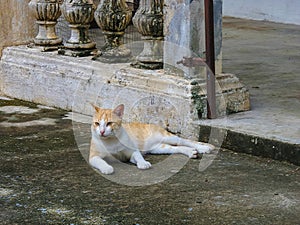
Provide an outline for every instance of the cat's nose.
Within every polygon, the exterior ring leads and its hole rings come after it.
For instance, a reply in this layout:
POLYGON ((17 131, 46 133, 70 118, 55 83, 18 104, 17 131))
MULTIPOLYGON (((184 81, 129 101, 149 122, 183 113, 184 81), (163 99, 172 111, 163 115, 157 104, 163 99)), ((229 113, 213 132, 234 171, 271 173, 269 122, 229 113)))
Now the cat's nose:
POLYGON ((101 130, 100 132, 101 136, 104 136, 105 130, 101 130))

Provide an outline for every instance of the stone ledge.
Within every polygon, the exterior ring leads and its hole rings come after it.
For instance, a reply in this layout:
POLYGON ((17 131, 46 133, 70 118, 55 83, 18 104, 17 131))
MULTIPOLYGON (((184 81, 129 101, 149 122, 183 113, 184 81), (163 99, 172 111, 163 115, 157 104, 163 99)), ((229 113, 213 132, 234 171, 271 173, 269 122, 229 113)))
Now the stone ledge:
MULTIPOLYGON (((204 78, 191 79, 167 74, 162 70, 151 71, 131 68, 128 64, 106 64, 86 58, 76 58, 59 55, 55 52, 42 52, 37 48, 28 48, 25 46, 9 47, 4 50, 1 65, 0 90, 5 94, 12 97, 47 105, 61 108, 84 114, 91 115, 93 110, 90 103, 95 103, 109 109, 121 103, 126 105, 126 120, 135 120, 153 123, 158 123, 167 128, 171 131, 192 139, 198 138, 198 128, 193 126, 192 122, 201 118, 206 118, 206 84, 204 78)), ((250 109, 249 93, 234 75, 228 74, 217 75, 217 99, 219 115, 225 115, 227 111, 234 112, 242 111, 250 109)))
POLYGON ((222 139, 222 143, 219 143, 222 148, 229 149, 236 152, 248 154, 277 160, 281 161, 285 161, 300 166, 300 144, 294 143, 291 141, 285 141, 257 134, 250 134, 245 132, 239 131, 235 131, 234 129, 226 128, 222 128, 218 126, 201 124, 199 126, 200 132, 199 136, 199 140, 206 142, 210 140, 211 133, 211 129, 214 129, 215 131, 224 133, 224 139, 222 139))

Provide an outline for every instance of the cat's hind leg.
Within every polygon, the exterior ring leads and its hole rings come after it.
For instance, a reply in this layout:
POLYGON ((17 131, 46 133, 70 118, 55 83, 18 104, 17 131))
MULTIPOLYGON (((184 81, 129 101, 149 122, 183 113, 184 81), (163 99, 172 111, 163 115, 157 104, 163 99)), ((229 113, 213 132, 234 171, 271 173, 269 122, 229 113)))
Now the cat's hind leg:
POLYGON ((190 158, 196 158, 198 157, 198 153, 197 149, 191 147, 183 146, 177 146, 166 144, 159 144, 153 149, 148 152, 148 153, 153 154, 183 154, 189 157, 190 158))
POLYGON ((162 143, 168 144, 174 146, 184 146, 196 149, 200 154, 204 153, 208 153, 212 151, 215 147, 212 145, 205 143, 193 141, 186 139, 178 137, 179 136, 171 135, 173 136, 164 137, 162 143))
POLYGON ((136 164, 139 169, 149 169, 151 167, 151 163, 145 160, 140 151, 134 151, 131 156, 130 158, 130 162, 136 164))

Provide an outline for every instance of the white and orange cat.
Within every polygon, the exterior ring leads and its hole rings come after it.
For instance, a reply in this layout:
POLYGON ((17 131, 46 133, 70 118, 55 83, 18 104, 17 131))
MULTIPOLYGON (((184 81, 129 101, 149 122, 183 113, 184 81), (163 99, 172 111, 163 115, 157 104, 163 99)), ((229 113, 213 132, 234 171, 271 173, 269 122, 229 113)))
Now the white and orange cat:
POLYGON ((199 153, 207 153, 214 149, 214 146, 204 143, 196 142, 181 138, 170 133, 159 126, 153 124, 133 123, 122 123, 122 119, 124 112, 124 105, 122 104, 117 106, 114 110, 110 109, 104 109, 94 106, 95 112, 93 119, 93 123, 91 127, 92 134, 89 159, 89 164, 104 174, 112 174, 114 171, 113 167, 107 163, 104 159, 107 156, 112 155, 119 159, 136 164, 139 169, 147 169, 151 167, 151 163, 145 160, 143 156, 145 154, 170 154, 179 153, 184 154, 191 158, 197 158, 199 153))

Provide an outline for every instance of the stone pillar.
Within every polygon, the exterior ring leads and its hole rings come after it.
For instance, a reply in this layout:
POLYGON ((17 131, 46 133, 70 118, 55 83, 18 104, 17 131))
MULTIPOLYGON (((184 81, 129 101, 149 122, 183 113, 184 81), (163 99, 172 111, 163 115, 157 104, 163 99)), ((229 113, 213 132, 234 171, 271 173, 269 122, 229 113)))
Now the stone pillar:
POLYGON ((205 43, 204 34, 204 20, 203 1, 201 0, 188 1, 182 0, 165 0, 165 18, 164 29, 165 37, 164 60, 165 62, 164 69, 170 73, 189 78, 197 75, 194 74, 200 72, 192 68, 186 67, 182 65, 178 65, 175 63, 183 59, 183 57, 196 57, 197 55, 202 57, 203 55, 205 43))
POLYGON ((60 17, 61 13, 60 7, 59 0, 32 0, 29 4, 29 6, 33 12, 35 16, 37 21, 36 22, 38 25, 38 35, 35 37, 34 42, 36 45, 45 46, 53 46, 58 45, 62 43, 62 39, 60 38, 56 35, 55 26, 57 22, 57 19, 60 17))
POLYGON ((132 13, 124 0, 101 0, 100 4, 99 4, 95 13, 95 19, 98 25, 102 30, 105 37, 105 45, 101 48, 102 54, 98 59, 101 61, 114 63, 119 62, 127 62, 131 56, 130 50, 125 47, 123 43, 123 37, 126 29, 131 21, 132 13))
POLYGON ((88 33, 89 28, 94 16, 95 7, 92 0, 65 0, 62 6, 62 11, 65 18, 68 22, 71 30, 71 36, 64 45, 67 50, 72 50, 69 52, 64 50, 60 50, 59 53, 74 56, 84 56, 89 55, 95 48, 96 44, 90 40, 88 33))
POLYGON ((215 40, 215 66, 216 74, 218 74, 222 73, 222 26, 223 6, 223 0, 214 0, 214 22, 215 30, 214 28, 215 40))
MULTIPOLYGON (((164 25, 165 41, 165 48, 164 52, 165 68, 170 69, 168 65, 176 65, 177 61, 181 60, 183 56, 188 57, 205 57, 205 34, 204 1, 200 0, 187 1, 181 0, 165 0, 165 21, 164 25)), ((216 74, 222 73, 222 0, 214 0, 214 8, 215 42, 216 74)), ((198 76, 201 72, 201 68, 193 69, 178 65, 177 67, 187 76, 190 77, 198 76)))
POLYGON ((155 69, 159 69, 163 68, 163 41, 164 37, 163 32, 163 24, 164 22, 163 17, 163 12, 164 0, 141 0, 139 7, 133 19, 133 24, 143 36, 142 37, 144 44, 144 48, 142 52, 136 57, 136 62, 131 65, 138 68, 155 69))
POLYGON ((35 19, 31 12, 30 12, 28 4, 31 0, 18 1, 20 0, 1 0, 0 9, 1 13, 0 26, 1 27, 0 32, 0 59, 2 55, 2 51, 3 47, 24 44, 28 44, 32 41, 32 37, 36 34, 37 31, 36 26, 31 25, 35 23, 35 19), (14 21, 18 21, 17 23, 14 21))

